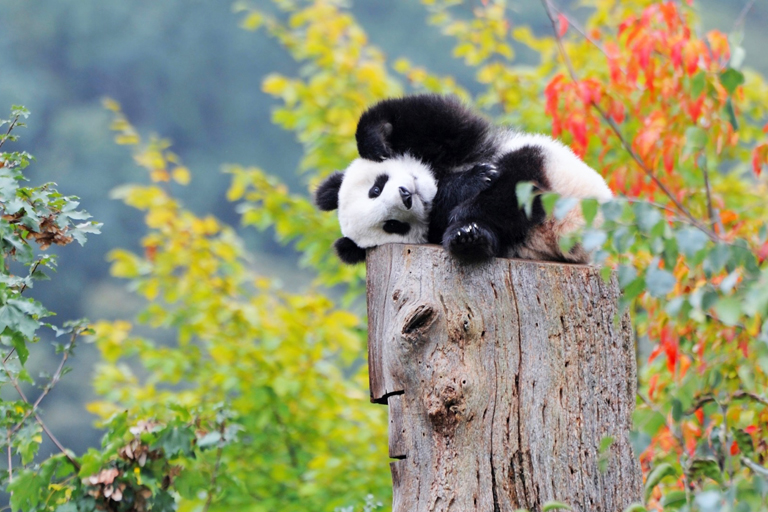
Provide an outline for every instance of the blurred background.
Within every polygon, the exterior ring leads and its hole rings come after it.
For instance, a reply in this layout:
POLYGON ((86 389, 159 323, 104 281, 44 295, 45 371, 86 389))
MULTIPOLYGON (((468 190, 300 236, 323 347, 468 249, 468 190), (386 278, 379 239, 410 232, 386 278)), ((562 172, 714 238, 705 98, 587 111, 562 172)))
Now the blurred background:
MULTIPOLYGON (((211 213, 233 226, 239 219, 224 195, 230 179, 219 170, 226 163, 252 164, 280 177, 296 193, 309 193, 297 169, 301 149, 291 135, 270 124, 270 111, 277 104, 261 90, 262 78, 273 71, 295 76, 299 70, 288 54, 262 32, 250 32, 238 27, 239 18, 226 0, 136 0, 129 2, 105 2, 101 0, 0 0, 0 108, 8 110, 13 103, 23 105, 32 111, 27 128, 16 132, 23 138, 8 150, 27 150, 38 158, 27 173, 34 184, 55 180, 63 193, 81 196, 81 206, 104 224, 101 236, 91 236, 85 247, 70 245, 60 252, 59 274, 53 282, 38 282, 31 294, 57 315, 54 324, 83 316, 92 320, 128 318, 142 306, 121 281, 108 275, 107 251, 120 247, 136 249, 144 227, 139 213, 110 198, 110 190, 126 182, 145 181, 144 172, 133 164, 129 149, 115 144, 109 128, 111 115, 100 102, 107 96, 121 103, 126 116, 145 135, 154 133, 172 140, 174 150, 193 173, 192 184, 175 191, 195 213, 211 213)), ((425 22, 426 10, 417 1, 356 0, 349 5, 373 42, 390 57, 404 57, 439 74, 451 74, 471 90, 473 81, 463 63, 449 56, 453 41, 425 22)), ((96 358, 95 350, 84 344, 71 362, 73 369, 44 402, 45 420, 64 444, 79 453, 99 442, 99 432, 91 426, 94 418, 82 411, 91 398, 91 370, 96 358)), ((295 271, 296 258, 290 248, 273 243, 270 235, 249 230, 243 234, 264 273, 279 276, 290 289, 301 288, 311 278, 295 271)), ((768 3, 758 1, 745 20, 746 65, 768 74, 768 3)), ((700 2, 703 28, 730 32, 746 1, 707 0, 700 2)), ((540 2, 512 1, 515 24, 529 25, 538 33, 552 30, 540 2)), ((41 340, 29 361, 43 361, 34 371, 50 371, 56 363, 48 339, 41 340)), ((574 2, 562 2, 580 20, 586 16, 574 2)), ((524 61, 529 55, 521 48, 516 59, 524 61)), ((47 456, 52 447, 44 445, 40 455, 47 456)))

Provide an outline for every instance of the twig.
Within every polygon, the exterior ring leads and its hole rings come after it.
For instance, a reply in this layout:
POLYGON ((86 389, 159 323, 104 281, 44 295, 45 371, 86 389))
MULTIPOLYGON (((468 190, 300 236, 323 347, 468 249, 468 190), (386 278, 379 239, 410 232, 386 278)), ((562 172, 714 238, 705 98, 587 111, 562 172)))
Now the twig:
MULTIPOLYGON (((36 421, 58 449, 64 454, 72 465, 79 471, 80 467, 79 463, 73 458, 43 422, 39 415, 35 412, 33 406, 32 413, 36 421)), ((11 382, 14 387, 17 391, 24 402, 32 407, 29 401, 23 391, 20 387, 17 380, 9 371, 4 361, 2 361, 2 366, 11 382)))
POLYGON ((743 464, 748 467, 754 472, 764 477, 768 477, 768 468, 765 467, 759 464, 744 456, 743 455, 740 459, 743 464))
MULTIPOLYGON (((29 276, 31 280, 31 277, 37 269, 42 262, 42 259, 39 259, 35 264, 32 269, 29 275, 29 276)), ((22 287, 19 292, 20 296, 25 291, 27 287, 27 283, 24 283, 22 287)))
POLYGON ((16 124, 20 116, 18 115, 17 114, 11 123, 6 133, 3 137, 0 138, 0 148, 2 147, 16 124))
POLYGON ((45 397, 53 388, 57 384, 61 377, 65 364, 74 345, 78 332, 74 331, 72 334, 69 345, 65 349, 63 357, 56 371, 52 377, 50 382, 46 386, 31 408, 14 428, 12 432, 13 433, 17 432, 23 425, 26 420, 32 413, 36 411, 39 405, 45 397))
MULTIPOLYGON (((202 512, 207 512, 212 502, 216 487, 216 483, 218 475, 223 450, 223 446, 219 446, 217 451, 216 460, 212 476, 211 484, 211 488, 209 492, 202 512)), ((224 423, 223 421, 219 432, 223 435, 224 427, 224 423)))
MULTIPOLYGON (((553 2, 549 1, 550 8, 567 20, 570 26, 583 37, 586 41, 590 43, 602 53, 608 57, 608 54, 604 47, 597 41, 587 34, 586 30, 575 20, 569 16, 566 12, 553 2)), ((627 73, 623 70, 622 68, 622 73, 627 73)))
POLYGON ((734 22, 732 32, 743 26, 745 20, 748 13, 755 4, 755 0, 750 0, 744 7, 734 22))
MULTIPOLYGON (((635 152, 629 143, 624 137, 619 128, 611 117, 595 102, 591 100, 591 106, 595 108, 601 116, 608 124, 621 143, 623 147, 644 172, 672 202, 681 213, 697 228, 702 231, 713 241, 719 241, 720 237, 695 218, 690 212, 674 195, 635 152)), ((549 0, 542 0, 543 5, 550 20, 559 50, 573 82, 580 82, 572 63, 565 50, 562 39, 557 29, 557 24, 552 11, 549 0)))
POLYGON ((563 42, 559 32, 555 18, 549 0, 542 0, 543 5, 550 20, 559 50, 562 57, 571 77, 574 82, 579 82, 578 78, 572 63, 565 50, 563 42))
POLYGON ((715 217, 715 213, 713 207, 708 167, 706 163, 706 159, 702 159, 703 163, 701 167, 703 174, 705 185, 706 196, 708 217, 710 221, 712 231, 715 232, 717 222, 715 217))
MULTIPOLYGON (((745 399, 751 399, 768 407, 768 399, 760 395, 742 390, 738 390, 723 400, 722 405, 727 406, 734 400, 745 399)), ((701 407, 706 404, 712 402, 719 402, 713 394, 709 393, 699 397, 694 404, 689 407, 683 414, 688 415, 692 414, 701 407)))
POLYGON ((9 482, 13 479, 12 460, 12 451, 11 436, 11 432, 9 428, 7 431, 7 440, 8 462, 8 472, 9 476, 8 480, 9 482))

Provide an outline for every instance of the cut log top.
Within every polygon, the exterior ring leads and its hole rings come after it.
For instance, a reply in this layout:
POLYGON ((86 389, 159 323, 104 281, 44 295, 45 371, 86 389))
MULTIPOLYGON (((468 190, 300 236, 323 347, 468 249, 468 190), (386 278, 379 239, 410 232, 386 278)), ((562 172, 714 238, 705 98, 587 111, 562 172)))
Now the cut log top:
POLYGON ((394 512, 439 511, 513 512, 521 507, 536 512, 550 499, 568 503, 574 510, 615 512, 640 499, 641 475, 628 440, 636 386, 635 356, 628 314, 620 315, 618 307, 619 289, 614 279, 606 284, 596 267, 517 260, 497 259, 478 265, 461 265, 437 246, 388 244, 368 251, 369 360, 371 401, 390 405, 390 456, 399 459, 391 463, 394 489, 394 512), (599 449, 605 437, 614 440, 603 454, 599 449), (604 472, 597 466, 600 459, 605 459, 604 472))

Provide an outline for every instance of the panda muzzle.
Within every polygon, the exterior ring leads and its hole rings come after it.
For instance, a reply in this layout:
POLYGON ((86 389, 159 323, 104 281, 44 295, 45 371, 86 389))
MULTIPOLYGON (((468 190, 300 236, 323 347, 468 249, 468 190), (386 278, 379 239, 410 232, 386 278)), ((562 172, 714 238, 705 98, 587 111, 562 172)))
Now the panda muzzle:
POLYGON ((412 195, 408 189, 404 187, 399 187, 399 193, 405 208, 410 210, 412 206, 413 202, 412 195))

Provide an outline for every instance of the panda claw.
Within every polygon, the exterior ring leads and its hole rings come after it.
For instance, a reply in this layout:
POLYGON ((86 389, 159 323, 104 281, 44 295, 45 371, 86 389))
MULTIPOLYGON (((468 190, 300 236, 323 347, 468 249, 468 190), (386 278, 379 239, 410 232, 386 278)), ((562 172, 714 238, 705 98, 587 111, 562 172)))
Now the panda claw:
POLYGON ((455 233, 444 238, 444 247, 453 255, 460 259, 467 261, 476 261, 486 259, 494 256, 496 252, 496 238, 494 234, 485 228, 480 226, 475 222, 463 225, 454 231, 455 228, 447 230, 447 233, 455 233))

